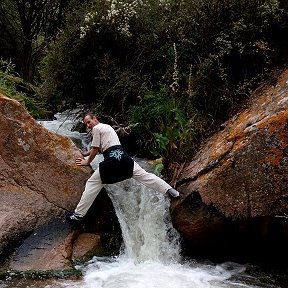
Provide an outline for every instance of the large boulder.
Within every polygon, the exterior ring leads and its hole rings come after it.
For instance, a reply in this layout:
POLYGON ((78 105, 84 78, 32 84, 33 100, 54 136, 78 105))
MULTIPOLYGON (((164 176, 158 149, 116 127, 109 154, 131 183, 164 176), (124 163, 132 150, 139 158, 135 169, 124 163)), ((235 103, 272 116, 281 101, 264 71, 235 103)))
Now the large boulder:
MULTIPOLYGON (((1 260, 6 259, 17 246, 27 237, 37 233, 30 234, 40 228, 44 231, 42 238, 34 241, 33 251, 37 251, 37 246, 42 245, 50 236, 51 224, 59 217, 64 219, 64 212, 73 210, 80 199, 86 182, 92 172, 91 167, 78 166, 74 163, 76 158, 81 156, 79 150, 68 137, 61 136, 49 131, 34 120, 20 103, 0 94, 0 231, 0 250, 1 260)), ((67 229, 67 223, 58 220, 57 232, 52 235, 46 252, 42 250, 41 257, 36 253, 17 252, 13 259, 14 267, 21 269, 19 255, 34 255, 24 266, 37 270, 37 259, 48 269, 65 266, 73 253, 73 242, 69 242, 71 229, 67 229), (43 262, 43 254, 46 259, 56 259, 50 266, 43 262), (61 256, 65 255, 62 260, 63 265, 56 264, 61 256), (54 253, 56 246, 58 252, 54 253)), ((112 203, 104 190, 99 199, 101 207, 96 207, 98 211, 91 225, 92 232, 100 235, 102 231, 111 231, 111 221, 117 221, 112 203), (108 220, 104 219, 108 216, 108 220)), ((25 246, 26 251, 30 244, 25 246)), ((83 251, 84 254, 90 251, 83 251)), ((77 244, 80 245, 81 239, 77 244)))
POLYGON ((185 165, 178 178, 177 188, 181 193, 181 199, 172 203, 171 212, 174 225, 190 246, 195 251, 195 247, 200 246, 206 251, 210 249, 222 253, 230 245, 239 250, 239 256, 246 248, 246 253, 254 252, 258 249, 261 255, 261 243, 273 244, 272 255, 276 245, 281 250, 287 238, 288 225, 285 221, 288 217, 288 195, 287 191, 288 173, 288 69, 279 78, 275 86, 267 86, 259 88, 254 94, 251 100, 241 112, 223 125, 223 129, 207 140, 194 158, 185 165), (223 250, 218 249, 221 242, 223 250), (238 241, 242 244, 237 247, 238 241), (246 247, 252 247, 249 251, 246 247), (243 246, 243 250, 238 248, 243 246))

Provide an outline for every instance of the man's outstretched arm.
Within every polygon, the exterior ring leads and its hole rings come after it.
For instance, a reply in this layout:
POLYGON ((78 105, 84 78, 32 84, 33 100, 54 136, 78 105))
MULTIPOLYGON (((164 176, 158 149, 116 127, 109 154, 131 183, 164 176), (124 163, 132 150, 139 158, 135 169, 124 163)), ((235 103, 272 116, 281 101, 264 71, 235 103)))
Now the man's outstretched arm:
POLYGON ((100 151, 100 148, 98 147, 91 147, 91 148, 87 153, 88 158, 87 159, 79 158, 76 159, 76 164, 79 166, 85 166, 90 165, 90 164, 96 156, 100 151))

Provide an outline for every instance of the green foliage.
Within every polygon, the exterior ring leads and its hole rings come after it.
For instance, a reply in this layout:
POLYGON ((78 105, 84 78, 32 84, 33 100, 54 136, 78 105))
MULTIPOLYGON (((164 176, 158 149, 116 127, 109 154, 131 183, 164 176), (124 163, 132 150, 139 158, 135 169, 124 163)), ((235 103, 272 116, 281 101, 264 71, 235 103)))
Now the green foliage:
POLYGON ((187 55, 197 55, 192 62, 194 102, 198 110, 210 115, 216 120, 225 120, 230 114, 234 107, 250 94, 251 90, 262 80, 266 73, 276 61, 277 57, 283 57, 279 54, 278 45, 274 35, 282 35, 282 43, 287 40, 285 24, 287 28, 287 12, 280 8, 278 1, 247 1, 243 0, 235 1, 230 0, 222 3, 218 1, 199 1, 195 10, 192 23, 198 22, 197 26, 192 25, 184 32, 188 39, 192 28, 195 38, 190 38, 190 42, 182 41, 185 58, 189 64, 187 55), (193 46, 190 44, 194 39, 193 46))
POLYGON ((13 63, 17 64, 17 71, 25 81, 32 83, 36 80, 37 72, 35 68, 40 58, 43 57, 43 53, 45 50, 45 45, 54 37, 58 30, 62 25, 63 17, 68 5, 69 1, 63 0, 36 0, 32 1, 28 0, 2 0, 0 7, 0 44, 1 48, 0 53, 0 58, 13 58, 13 63))
POLYGON ((169 144, 169 139, 168 137, 163 135, 163 134, 158 133, 154 133, 155 141, 157 146, 153 149, 152 147, 151 152, 155 156, 159 156, 163 155, 166 149, 167 149, 167 145, 169 144))
POLYGON ((23 104, 34 118, 46 118, 49 113, 44 107, 44 104, 42 103, 34 97, 28 95, 24 92, 19 90, 19 88, 23 90, 26 86, 27 91, 31 89, 31 85, 28 84, 18 77, 14 77, 14 69, 15 65, 10 61, 6 61, 0 58, 0 92, 4 94, 8 97, 12 98, 18 101, 23 104))
POLYGON ((66 24, 48 50, 46 57, 42 60, 41 69, 44 84, 42 92, 51 104, 59 108, 78 103, 83 103, 100 107, 103 114, 111 115, 121 123, 142 123, 137 126, 142 149, 151 151, 155 156, 163 155, 172 160, 178 157, 183 158, 190 150, 194 150, 200 137, 212 127, 214 123, 218 124, 227 119, 242 101, 247 98, 255 87, 268 76, 268 72, 282 62, 288 46, 288 8, 285 0, 201 0, 167 1, 153 0, 136 1, 128 0, 115 1, 109 0, 97 0, 81 4, 76 0, 66 19, 66 24))
MULTIPOLYGON (((156 157, 161 156, 168 157, 172 159, 174 154, 178 151, 177 155, 182 158, 187 151, 184 146, 189 142, 193 141, 202 127, 206 120, 194 111, 191 111, 187 105, 188 101, 181 101, 173 97, 168 88, 162 87, 159 92, 155 94, 151 91, 147 92, 142 99, 141 103, 130 108, 129 113, 130 117, 128 118, 134 123, 141 123, 137 127, 139 138, 142 138, 141 145, 142 145, 141 149, 149 151, 156 157)), ((193 145, 189 145, 189 148, 193 148, 193 145)))
POLYGON ((164 167, 165 166, 161 163, 159 163, 155 165, 154 172, 153 173, 158 176, 160 176, 162 171, 163 171, 164 167))
MULTIPOLYGON (((132 71, 121 67, 123 60, 118 57, 125 46, 125 36, 120 36, 115 27, 102 23, 101 31, 98 31, 98 27, 91 28, 87 33, 86 37, 81 38, 81 34, 86 24, 85 23, 87 8, 79 5, 71 11, 67 19, 67 25, 65 30, 58 36, 57 40, 51 45, 49 54, 43 59, 41 67, 41 73, 45 82, 42 88, 42 93, 49 98, 49 102, 57 106, 65 101, 66 105, 72 105, 79 102, 92 104, 95 103, 100 103, 106 108, 106 112, 114 113, 120 106, 125 107, 125 102, 130 101, 131 93, 134 97, 135 93, 139 88, 138 76, 132 71), (126 91, 120 97, 118 91, 126 91)), ((99 22, 105 16, 102 13, 99 22)))
POLYGON ((218 117, 230 111, 235 102, 239 101, 247 94, 262 74, 265 68, 271 66, 275 42, 273 38, 275 29, 284 35, 283 27, 287 24, 287 12, 281 8, 277 0, 261 1, 233 0, 221 2, 215 0, 187 1, 143 1, 139 2, 124 0, 115 2, 98 0, 90 7, 78 5, 70 14, 65 28, 51 48, 49 53, 42 63, 42 72, 46 87, 46 95, 53 95, 56 99, 68 101, 101 102, 110 113, 115 113, 120 105, 122 114, 144 94, 146 90, 158 90, 161 85, 171 85, 173 51, 172 47, 175 42, 179 56, 178 61, 182 91, 186 89, 188 69, 192 65, 192 75, 195 103, 201 111, 218 117), (245 82, 242 93, 238 95, 239 85, 245 82), (109 110, 110 105, 119 106, 109 110), (247 79, 251 86, 247 87, 247 79), (130 103, 123 106, 123 102, 130 103))

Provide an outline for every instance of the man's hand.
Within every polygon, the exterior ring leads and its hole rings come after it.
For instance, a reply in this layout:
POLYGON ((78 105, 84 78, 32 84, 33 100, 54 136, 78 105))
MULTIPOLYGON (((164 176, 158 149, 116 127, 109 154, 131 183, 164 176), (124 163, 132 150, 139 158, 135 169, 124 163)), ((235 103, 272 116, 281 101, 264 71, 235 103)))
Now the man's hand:
POLYGON ((75 161, 78 166, 86 166, 90 165, 90 164, 98 153, 99 153, 100 149, 99 147, 93 147, 87 152, 87 156, 88 155, 90 156, 86 159, 82 158, 77 158, 76 161, 75 161))
POLYGON ((88 166, 90 163, 89 164, 88 160, 81 158, 77 158, 76 161, 75 161, 78 166, 88 166))

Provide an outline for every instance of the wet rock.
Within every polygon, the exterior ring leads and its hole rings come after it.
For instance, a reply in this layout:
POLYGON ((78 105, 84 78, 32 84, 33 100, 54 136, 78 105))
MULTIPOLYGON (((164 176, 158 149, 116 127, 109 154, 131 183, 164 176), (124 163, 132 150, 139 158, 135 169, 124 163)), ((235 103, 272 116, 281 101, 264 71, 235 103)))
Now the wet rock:
POLYGON ((72 259, 77 260, 86 261, 91 259, 91 256, 96 255, 101 255, 103 252, 103 247, 101 241, 101 237, 102 236, 91 233, 81 233, 77 239, 74 243, 73 250, 72 259))
MULTIPOLYGON (((0 94, 0 226, 0 254, 2 262, 8 261, 10 268, 17 270, 46 270, 61 269, 70 265, 70 261, 73 254, 73 247, 75 240, 80 245, 81 240, 76 239, 84 231, 72 231, 63 221, 65 212, 73 210, 79 201, 86 182, 92 172, 91 167, 78 166, 74 163, 76 158, 81 157, 79 150, 68 137, 61 136, 49 131, 34 120, 20 103, 0 94), (9 257, 14 250, 13 256, 9 257)), ((119 226, 111 201, 104 190, 103 195, 99 197, 101 205, 96 212, 92 210, 88 233, 100 234, 113 233, 113 229, 119 226)))
POLYGON ((9 267, 14 271, 57 270, 62 270, 70 266, 70 249, 70 239, 71 229, 69 224, 61 219, 56 219, 34 229, 33 231, 14 252, 10 259, 10 263, 9 267))
MULTIPOLYGON (((288 174, 288 159, 287 155, 288 135, 288 69, 280 76, 276 86, 265 86, 255 92, 249 105, 225 124, 223 129, 207 140, 194 158, 184 166, 178 177, 177 188, 181 193, 181 199, 172 203, 171 210, 173 222, 178 231, 188 242, 197 239, 199 243, 210 239, 209 243, 213 242, 213 237, 217 238, 222 230, 223 235, 233 235, 233 242, 240 235, 239 239, 249 239, 252 234, 258 239, 270 238, 272 243, 277 243, 277 239, 272 234, 284 237, 284 225, 279 225, 274 221, 274 217, 287 215, 288 209, 288 196, 287 192, 288 174), (213 218, 197 213, 192 204, 188 206, 186 202, 192 201, 194 190, 199 194, 202 204, 213 208, 213 218), (266 225, 268 217, 270 224, 266 225), (198 223, 202 217, 202 224, 198 223), (215 221, 217 229, 215 230, 215 221), (215 231, 214 235, 211 231, 215 231)), ((245 241, 248 246, 249 241, 245 241)), ((258 241, 258 246, 262 244, 258 241)))

